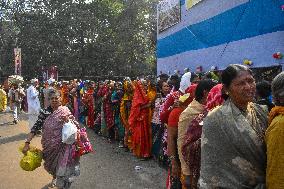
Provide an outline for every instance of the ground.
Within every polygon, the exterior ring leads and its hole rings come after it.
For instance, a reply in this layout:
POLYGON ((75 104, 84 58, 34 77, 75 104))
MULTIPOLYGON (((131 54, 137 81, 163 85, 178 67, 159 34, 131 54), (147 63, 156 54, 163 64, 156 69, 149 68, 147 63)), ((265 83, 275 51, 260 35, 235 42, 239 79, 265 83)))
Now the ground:
MULTIPOLYGON (((81 159, 81 175, 73 184, 71 188, 74 189, 153 189, 160 189, 165 188, 166 178, 166 170, 160 167, 157 163, 152 160, 144 161, 139 160, 133 156, 130 152, 126 152, 122 149, 118 148, 118 143, 109 144, 105 139, 94 134, 93 130, 88 130, 88 135, 96 152, 83 156, 81 159), (139 165, 140 171, 134 168, 139 165)), ((45 189, 47 185, 51 180, 51 176, 44 170, 43 165, 34 171, 30 172, 23 171, 20 167, 19 164, 22 155, 19 151, 18 148, 25 140, 29 131, 27 117, 24 113, 21 115, 21 119, 19 123, 15 125, 12 124, 12 117, 10 113, 1 113, 0 116, 0 172, 0 189, 45 189)), ((40 137, 35 137, 31 143, 31 144, 40 148, 40 137)))

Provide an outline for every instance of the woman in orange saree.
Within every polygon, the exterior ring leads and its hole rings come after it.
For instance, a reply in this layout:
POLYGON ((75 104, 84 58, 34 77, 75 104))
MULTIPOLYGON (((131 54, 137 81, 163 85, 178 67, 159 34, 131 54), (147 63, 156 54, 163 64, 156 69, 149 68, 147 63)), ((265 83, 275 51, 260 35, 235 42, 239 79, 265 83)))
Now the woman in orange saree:
POLYGON ((62 101, 62 105, 64 105, 64 106, 68 104, 69 103, 69 99, 68 94, 69 96, 69 90, 66 82, 64 80, 63 85, 61 89, 62 101))
POLYGON ((88 83, 87 87, 87 91, 86 92, 83 96, 83 101, 85 101, 85 105, 86 104, 88 108, 87 117, 87 125, 89 128, 93 128, 94 126, 94 95, 93 97, 94 93, 94 90, 91 83, 88 83))
POLYGON ((146 158, 150 157, 151 153, 151 142, 149 118, 149 109, 151 105, 148 98, 146 93, 147 89, 147 83, 142 81, 143 82, 139 81, 135 83, 135 87, 133 99, 129 118, 129 122, 130 130, 132 134, 132 148, 134 155, 140 158, 146 158))

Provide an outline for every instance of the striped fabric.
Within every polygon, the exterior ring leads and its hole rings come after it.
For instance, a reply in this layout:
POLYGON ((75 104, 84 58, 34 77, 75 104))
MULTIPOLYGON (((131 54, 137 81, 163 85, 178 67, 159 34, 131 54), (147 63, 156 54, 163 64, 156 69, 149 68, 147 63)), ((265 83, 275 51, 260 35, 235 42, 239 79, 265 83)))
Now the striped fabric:
POLYGON ((187 10, 186 9, 185 1, 181 1, 182 7, 181 14, 181 22, 158 35, 157 51, 158 63, 158 73, 172 71, 176 69, 182 70, 187 67, 194 71, 197 66, 202 66, 206 71, 213 65, 221 69, 232 63, 242 63, 244 59, 252 60, 255 67, 264 67, 281 63, 273 58, 272 54, 279 51, 284 53, 284 13, 280 6, 284 4, 284 0, 273 0, 269 1, 265 0, 213 0, 215 1, 204 0, 187 10))

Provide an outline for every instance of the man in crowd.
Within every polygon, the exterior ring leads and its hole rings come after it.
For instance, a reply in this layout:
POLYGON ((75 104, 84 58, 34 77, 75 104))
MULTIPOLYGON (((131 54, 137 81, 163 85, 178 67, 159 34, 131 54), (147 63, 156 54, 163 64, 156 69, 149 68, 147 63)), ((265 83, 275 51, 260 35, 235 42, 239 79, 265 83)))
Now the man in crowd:
POLYGON ((27 90, 27 99, 28 105, 29 123, 29 127, 32 128, 36 121, 38 117, 40 110, 41 106, 40 108, 39 94, 39 93, 36 88, 38 84, 38 80, 36 79, 32 79, 31 82, 31 84, 27 90))
POLYGON ((13 123, 16 124, 18 123, 18 113, 20 112, 21 108, 21 104, 22 100, 25 95, 24 89, 22 87, 21 88, 19 84, 13 83, 12 85, 11 83, 10 89, 8 94, 10 107, 13 112, 13 116, 14 120, 13 123))

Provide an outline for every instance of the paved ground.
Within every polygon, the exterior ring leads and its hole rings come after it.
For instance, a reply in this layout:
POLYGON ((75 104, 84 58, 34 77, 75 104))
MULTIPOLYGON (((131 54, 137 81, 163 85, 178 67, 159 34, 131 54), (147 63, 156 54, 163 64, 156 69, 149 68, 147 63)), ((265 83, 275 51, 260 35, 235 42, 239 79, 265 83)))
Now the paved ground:
MULTIPOLYGON (((157 162, 151 161, 141 161, 137 159, 130 153, 118 148, 118 144, 110 144, 103 138, 96 135, 89 129, 89 137, 93 145, 96 152, 93 154, 89 154, 82 157, 81 162, 81 175, 74 183, 71 188, 74 189, 153 189, 160 189, 165 188, 166 171, 158 166, 157 162), (139 171, 135 170, 136 165, 142 167, 139 171)), ((47 184, 51 181, 51 176, 46 173, 42 166, 41 167, 32 172, 23 171, 18 165, 22 155, 18 150, 19 145, 24 143, 28 130, 27 115, 21 115, 21 121, 16 125, 11 124, 12 118, 10 114, 0 114, 0 173, 0 189, 45 189, 47 184)), ((35 137, 31 144, 40 147, 40 137, 35 137)))

